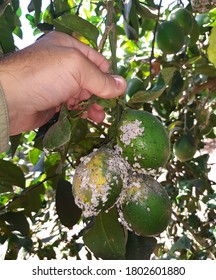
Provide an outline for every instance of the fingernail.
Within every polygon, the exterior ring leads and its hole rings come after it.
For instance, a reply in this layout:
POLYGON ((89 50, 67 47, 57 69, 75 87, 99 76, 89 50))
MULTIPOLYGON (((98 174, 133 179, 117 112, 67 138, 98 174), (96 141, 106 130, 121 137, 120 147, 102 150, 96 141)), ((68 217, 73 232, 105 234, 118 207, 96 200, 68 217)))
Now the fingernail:
POLYGON ((122 90, 122 91, 126 89, 126 82, 123 78, 119 76, 113 75, 114 81, 115 79, 116 87, 121 90, 122 90))

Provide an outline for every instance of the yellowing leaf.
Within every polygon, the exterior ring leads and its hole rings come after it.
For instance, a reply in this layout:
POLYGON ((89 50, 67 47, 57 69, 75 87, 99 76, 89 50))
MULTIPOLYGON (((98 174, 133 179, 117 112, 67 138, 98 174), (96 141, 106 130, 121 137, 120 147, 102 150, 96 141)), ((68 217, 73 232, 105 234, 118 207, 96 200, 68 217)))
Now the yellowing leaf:
POLYGON ((215 50, 216 42, 216 26, 212 28, 211 33, 209 39, 209 45, 207 51, 208 57, 210 61, 210 63, 211 61, 214 65, 216 69, 216 48, 215 50))

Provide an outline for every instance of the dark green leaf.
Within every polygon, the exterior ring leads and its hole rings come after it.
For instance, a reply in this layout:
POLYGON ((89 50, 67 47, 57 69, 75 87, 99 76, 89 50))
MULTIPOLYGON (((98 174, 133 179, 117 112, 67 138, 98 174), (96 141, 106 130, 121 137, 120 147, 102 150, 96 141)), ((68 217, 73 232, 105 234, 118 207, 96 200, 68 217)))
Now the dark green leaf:
POLYGON ((95 48, 97 48, 97 41, 99 34, 99 32, 97 28, 92 24, 86 20, 76 15, 70 14, 66 14, 54 20, 53 22, 56 30, 59 31, 69 34, 69 35, 76 34, 79 39, 80 34, 81 35, 80 39, 82 40, 81 36, 82 37, 83 37, 95 48))
POLYGON ((2 184, 2 186, 5 182, 6 184, 10 183, 10 184, 18 186, 22 188, 25 188, 25 178, 22 170, 17 166, 11 162, 0 159, 0 180, 2 184))
POLYGON ((38 24, 40 20, 40 16, 42 4, 42 0, 31 0, 31 1, 28 6, 28 11, 30 12, 35 11, 35 18, 34 20, 36 26, 38 24))
POLYGON ((35 13, 35 22, 36 26, 38 24, 40 20, 40 16, 42 4, 42 0, 32 0, 33 2, 35 13))
POLYGON ((149 260, 154 250, 157 243, 157 240, 153 237, 147 237, 137 236, 136 234, 132 232, 128 232, 128 238, 126 248, 126 259, 129 260, 149 260))
POLYGON ((87 121, 88 120, 77 117, 78 118, 72 118, 70 119, 71 125, 71 142, 74 143, 78 143, 82 140, 83 140, 88 131, 87 122, 87 121))
POLYGON ((129 1, 125 1, 123 5, 124 5, 124 14, 126 21, 129 21, 129 19, 131 11, 132 6, 134 1, 132 0, 127 0, 129 1))
POLYGON ((137 13, 142 17, 145 19, 155 19, 153 20, 157 19, 157 14, 152 13, 150 9, 145 5, 141 5, 139 1, 135 1, 137 2, 137 13))
POLYGON ((14 40, 12 33, 13 32, 7 22, 4 15, 0 17, 0 44, 5 54, 8 53, 15 51, 15 47, 14 40))
POLYGON ((16 11, 19 9, 19 0, 12 0, 11 3, 12 1, 13 10, 16 11))
POLYGON ((4 183, 0 182, 0 193, 13 192, 13 188, 11 183, 3 182, 4 183))
POLYGON ((44 23, 39 23, 38 25, 37 23, 37 28, 41 31, 43 32, 48 31, 54 30, 52 29, 54 28, 52 24, 44 23))
POLYGON ((34 12, 35 7, 34 6, 34 1, 32 0, 31 1, 28 6, 28 11, 30 14, 33 10, 34 12))
POLYGON ((133 105, 137 103, 141 103, 153 101, 159 97, 164 91, 172 78, 176 70, 176 68, 172 67, 168 68, 164 68, 163 71, 162 69, 159 75, 156 83, 153 87, 152 89, 144 91, 139 91, 135 94, 132 97, 129 101, 128 103, 129 105, 133 105))
POLYGON ((23 211, 26 215, 30 216, 32 212, 33 212, 37 213, 40 209, 42 206, 43 199, 45 191, 45 188, 43 184, 39 183, 38 185, 34 185, 30 187, 29 187, 19 195, 16 197, 14 199, 8 206, 8 209, 12 210, 23 209, 23 211))
POLYGON ((167 92, 166 98, 169 99, 173 100, 176 97, 182 92, 184 84, 184 81, 182 76, 180 72, 179 71, 175 71, 175 73, 173 75, 171 85, 167 92))
POLYGON ((68 12, 71 8, 69 4, 69 2, 73 2, 72 1, 64 0, 57 0, 53 1, 55 13, 55 16, 59 16, 65 13, 66 12, 68 12))
POLYGON ((12 156, 13 158, 15 154, 18 147, 19 146, 22 135, 23 134, 17 134, 19 135, 15 135, 10 137, 11 149, 12 156))
POLYGON ((14 34, 21 39, 23 39, 23 36, 22 29, 18 26, 17 25, 13 31, 13 35, 14 34))
POLYGON ((186 250, 190 250, 191 244, 191 240, 185 235, 184 235, 181 237, 174 243, 169 251, 169 255, 170 253, 171 255, 176 251, 186 250))
POLYGON ((124 19, 124 27, 126 35, 129 40, 132 40, 136 41, 138 40, 138 36, 137 31, 133 28, 135 27, 130 26, 124 19))
POLYGON ((24 236, 28 235, 30 230, 28 221, 27 220, 25 216, 22 212, 9 212, 5 214, 1 216, 0 215, 0 219, 6 221, 9 229, 12 233, 12 231, 17 231, 19 232, 24 236))
POLYGON ((112 208, 108 213, 102 212, 96 217, 94 221, 93 226, 85 231, 83 235, 85 245, 93 252, 95 256, 104 259, 125 259, 125 236, 124 231, 121 225, 118 220, 118 214, 116 208, 112 208))
POLYGON ((60 220, 63 225, 69 228, 71 228, 78 222, 81 217, 82 212, 80 208, 75 204, 74 199, 72 192, 72 187, 71 183, 63 179, 60 179, 57 186, 56 193, 56 208, 58 216, 60 220))
POLYGON ((67 116, 67 112, 62 109, 61 114, 60 112, 59 120, 50 127, 45 136, 43 140, 43 147, 49 150, 53 150, 62 146, 68 142, 69 142, 71 135, 71 126, 70 121, 69 121, 67 116))

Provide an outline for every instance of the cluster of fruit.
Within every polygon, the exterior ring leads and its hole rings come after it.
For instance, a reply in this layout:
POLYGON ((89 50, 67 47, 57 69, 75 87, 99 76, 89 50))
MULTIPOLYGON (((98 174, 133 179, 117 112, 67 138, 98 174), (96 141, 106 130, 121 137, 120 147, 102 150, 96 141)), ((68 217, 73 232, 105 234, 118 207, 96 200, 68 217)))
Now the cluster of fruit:
POLYGON ((158 48, 162 50, 166 54, 174 54, 180 52, 183 47, 186 44, 190 46, 193 46, 197 40, 199 36, 199 27, 195 19, 190 11, 184 8, 177 8, 171 12, 169 16, 167 21, 165 21, 159 25, 156 36, 156 41, 158 48))
POLYGON ((73 179, 73 194, 77 205, 82 209, 84 218, 98 215, 102 211, 107 211, 116 204, 119 212, 119 220, 127 229, 132 230, 138 235, 147 236, 151 236, 159 234, 167 227, 171 213, 171 206, 168 195, 164 189, 151 175, 153 170, 156 170, 167 162, 169 155, 169 139, 166 131, 160 120, 150 113, 145 111, 126 109, 122 114, 118 127, 116 145, 113 147, 104 146, 84 157, 75 172, 73 179))

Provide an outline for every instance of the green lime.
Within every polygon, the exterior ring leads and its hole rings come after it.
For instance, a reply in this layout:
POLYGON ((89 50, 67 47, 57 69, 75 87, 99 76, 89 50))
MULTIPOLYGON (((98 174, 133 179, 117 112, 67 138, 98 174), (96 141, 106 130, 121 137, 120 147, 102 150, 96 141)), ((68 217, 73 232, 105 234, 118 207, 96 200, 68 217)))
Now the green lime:
POLYGON ((196 152, 197 148, 195 144, 194 139, 189 135, 183 135, 175 142, 173 146, 173 150, 175 155, 180 161, 184 162, 192 159, 196 152))
POLYGON ((119 122, 117 134, 117 146, 123 158, 134 168, 138 170, 142 170, 144 168, 151 168, 156 169, 165 165, 169 157, 169 138, 167 132, 165 128, 161 122, 157 117, 146 111, 136 110, 130 109, 126 109, 122 114, 121 118, 119 122))
MULTIPOLYGON (((192 15, 187 9, 181 8, 177 8, 171 12, 167 20, 174 21, 183 29, 185 35, 186 35, 190 34, 193 28, 194 19, 192 15)), ((176 35, 177 37, 177 34, 176 35)))
POLYGON ((166 54, 174 54, 180 51, 183 47, 185 38, 184 37, 184 32, 182 28, 174 21, 166 21, 159 25, 156 36, 156 41, 158 48, 166 54))
POLYGON ((171 215, 171 204, 168 195, 164 189, 156 180, 149 176, 141 174, 137 174, 135 175, 131 175, 127 186, 123 188, 120 198, 118 202, 120 218, 124 226, 128 229, 134 231, 138 235, 147 236, 151 236, 156 235, 160 233, 165 230, 169 222, 171 215))

